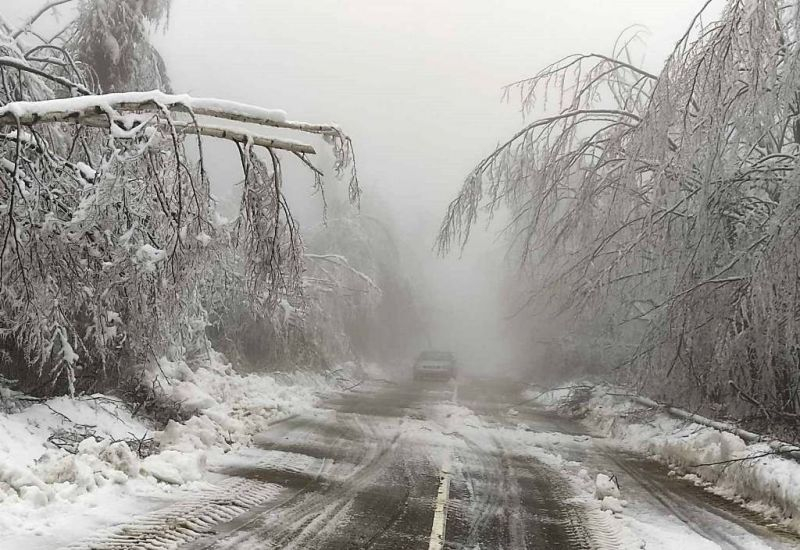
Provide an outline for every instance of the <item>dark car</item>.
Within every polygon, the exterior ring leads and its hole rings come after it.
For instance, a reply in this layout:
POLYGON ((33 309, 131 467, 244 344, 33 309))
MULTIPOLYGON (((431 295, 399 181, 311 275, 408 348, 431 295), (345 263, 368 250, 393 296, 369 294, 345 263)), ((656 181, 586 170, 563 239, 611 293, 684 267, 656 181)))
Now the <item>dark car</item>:
POLYGON ((457 365, 455 357, 451 352, 437 351, 424 351, 416 358, 413 369, 413 374, 414 380, 446 380, 455 379, 457 374, 457 365))

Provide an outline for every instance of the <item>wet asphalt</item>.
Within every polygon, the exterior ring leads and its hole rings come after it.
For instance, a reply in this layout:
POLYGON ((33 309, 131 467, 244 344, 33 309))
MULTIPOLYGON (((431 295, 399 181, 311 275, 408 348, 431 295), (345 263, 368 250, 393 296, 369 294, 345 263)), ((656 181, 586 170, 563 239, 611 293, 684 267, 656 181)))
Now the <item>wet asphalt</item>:
MULTIPOLYGON (((266 459, 251 465, 228 468, 222 473, 279 485, 278 497, 215 529, 213 533, 185 547, 193 549, 430 549, 434 511, 442 473, 447 472, 449 484, 443 549, 580 549, 621 547, 621 541, 604 535, 603 526, 575 501, 570 484, 559 469, 513 443, 513 429, 587 437, 579 424, 536 409, 521 400, 519 384, 464 381, 457 384, 428 383, 384 384, 359 389, 323 401, 317 413, 292 417, 275 425, 255 439, 266 459), (473 430, 458 429, 468 411, 473 430)), ((642 502, 649 512, 668 516, 687 530, 718 543, 720 548, 747 548, 746 536, 756 537, 770 548, 800 548, 799 540, 770 526, 758 516, 669 474, 667 468, 638 455, 614 450, 599 439, 596 444, 559 449, 567 459, 585 463, 590 471, 615 471, 628 495, 642 502)))

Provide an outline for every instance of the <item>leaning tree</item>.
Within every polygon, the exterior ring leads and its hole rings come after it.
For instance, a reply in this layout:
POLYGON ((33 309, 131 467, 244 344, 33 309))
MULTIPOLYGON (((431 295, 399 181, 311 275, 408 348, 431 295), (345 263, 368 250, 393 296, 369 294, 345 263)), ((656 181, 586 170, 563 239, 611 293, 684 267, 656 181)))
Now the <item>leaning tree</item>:
POLYGON ((349 138, 335 125, 292 121, 283 112, 222 100, 176 95, 158 91, 130 91, 130 86, 166 83, 162 60, 146 41, 143 26, 164 16, 169 3, 163 0, 109 2, 94 0, 78 2, 77 17, 50 39, 32 28, 46 10, 68 2, 49 2, 17 29, 0 17, 0 337, 3 343, 0 372, 42 381, 44 391, 62 390, 72 393, 125 377, 161 357, 182 358, 207 348, 206 328, 212 315, 223 316, 225 310, 245 302, 252 314, 273 319, 276 306, 303 299, 304 251, 300 233, 283 191, 282 161, 290 155, 309 169, 316 188, 322 188, 322 173, 311 161, 314 144, 269 133, 321 136, 334 149, 336 172, 348 178, 350 199, 357 203, 359 193, 349 138), (204 162, 203 145, 206 138, 227 140, 242 163, 243 179, 238 215, 229 221, 218 214, 204 162))
POLYGON ((794 0, 730 0, 716 22, 702 22, 709 1, 691 22, 658 74, 641 68, 631 60, 629 39, 621 39, 610 56, 593 53, 569 56, 506 88, 509 97, 519 95, 525 113, 539 113, 543 104, 559 106, 558 110, 532 120, 477 165, 448 209, 438 240, 442 251, 465 241, 482 208, 491 215, 505 203, 509 210, 508 245, 526 275, 527 303, 538 313, 557 317, 579 340, 603 342, 609 353, 596 355, 604 368, 674 400, 723 406, 733 412, 793 418, 800 412, 800 199, 798 149, 800 141, 800 4, 794 0))

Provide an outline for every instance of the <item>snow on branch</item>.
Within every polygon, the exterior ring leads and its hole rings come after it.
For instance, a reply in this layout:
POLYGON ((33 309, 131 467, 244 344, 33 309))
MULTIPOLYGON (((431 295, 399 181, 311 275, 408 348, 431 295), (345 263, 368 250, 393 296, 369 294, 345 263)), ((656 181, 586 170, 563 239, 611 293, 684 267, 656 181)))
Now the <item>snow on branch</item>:
MULTIPOLYGON (((225 100, 207 99, 197 99, 184 95, 170 95, 156 91, 90 95, 52 100, 11 102, 0 108, 0 124, 28 126, 49 123, 72 122, 115 129, 125 122, 123 113, 135 113, 152 112, 155 118, 171 111, 191 114, 192 122, 168 119, 161 126, 172 126, 188 133, 230 140, 238 143, 254 145, 306 154, 316 154, 312 145, 297 141, 265 136, 238 128, 231 128, 205 123, 193 117, 200 115, 234 121, 325 134, 342 132, 334 126, 315 125, 299 122, 287 122, 284 111, 267 109, 225 100)), ((5 59, 20 64, 11 58, 0 58, 0 65, 5 59)))
MULTIPOLYGON (((200 125, 195 125, 190 123, 176 122, 174 126, 189 134, 198 134, 203 136, 224 139, 245 145, 249 144, 264 147, 270 149, 277 149, 289 151, 294 153, 315 154, 315 150, 313 146, 299 141, 269 137, 234 129, 218 126, 204 124, 200 125)), ((316 168, 311 165, 309 167, 316 171, 316 168)))
POLYGON ((155 90, 148 92, 127 92, 49 100, 34 102, 12 102, 0 108, 0 123, 29 125, 50 122, 62 122, 79 120, 85 117, 117 112, 162 112, 166 111, 189 112, 197 116, 206 116, 244 123, 282 128, 323 135, 335 135, 342 132, 336 125, 312 124, 287 120, 286 113, 281 110, 267 109, 233 101, 208 98, 196 98, 186 95, 168 94, 155 90))
POLYGON ((379 294, 381 293, 381 289, 373 280, 370 276, 354 268, 347 259, 343 256, 335 254, 314 254, 306 253, 303 258, 320 262, 327 262, 335 266, 344 270, 348 273, 356 277, 366 284, 369 289, 379 294))

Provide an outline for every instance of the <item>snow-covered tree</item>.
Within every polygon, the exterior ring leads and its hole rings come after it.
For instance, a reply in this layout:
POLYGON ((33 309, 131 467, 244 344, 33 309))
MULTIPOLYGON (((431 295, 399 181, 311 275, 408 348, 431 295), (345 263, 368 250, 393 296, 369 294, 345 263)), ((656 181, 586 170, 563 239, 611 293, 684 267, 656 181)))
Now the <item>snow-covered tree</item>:
POLYGON ((285 113, 222 100, 173 95, 159 91, 102 92, 140 84, 164 83, 160 59, 146 40, 142 25, 166 15, 166 1, 80 2, 78 18, 56 39, 31 48, 23 38, 33 31, 0 24, 0 331, 5 355, 0 371, 35 375, 49 386, 70 392, 134 375, 139 367, 165 355, 183 358, 208 346, 205 330, 211 316, 244 299, 253 315, 272 316, 277 305, 302 298, 304 265, 302 239, 283 191, 281 160, 289 154, 308 166, 318 189, 323 183, 310 158, 316 151, 311 143, 270 136, 270 128, 325 138, 336 154, 336 171, 349 174, 349 196, 356 202, 359 193, 349 138, 336 126, 290 121, 285 113), (237 218, 225 221, 217 212, 203 161, 203 142, 206 137, 231 141, 232 153, 240 158, 244 176, 242 198, 237 218), (198 163, 186 152, 189 147, 200 153, 198 163))
POLYGON ((330 219, 324 227, 310 233, 308 248, 318 254, 311 255, 318 284, 315 288, 321 306, 316 321, 317 326, 337 326, 341 332, 340 342, 354 354, 365 359, 384 363, 406 359, 416 352, 423 338, 424 325, 421 321, 417 301, 418 297, 410 282, 411 273, 396 240, 391 224, 384 218, 359 213, 330 219))
POLYGON ((439 237, 442 251, 466 239, 483 206, 490 214, 505 203, 510 211, 509 242, 529 281, 526 299, 540 314, 556 316, 580 338, 614 343, 614 349, 604 356, 605 367, 674 398, 763 415, 794 415, 800 412, 800 286, 800 199, 798 151, 800 139, 800 44, 800 4, 792 0, 731 0, 718 20, 703 25, 702 11, 695 17, 658 75, 636 66, 629 54, 630 36, 621 38, 611 55, 587 54, 570 56, 507 88, 509 97, 519 94, 526 114, 557 103, 559 110, 531 121, 477 165, 448 211, 439 237))
POLYGON ((158 25, 168 18, 171 0, 80 0, 78 16, 73 24, 75 36, 69 45, 75 56, 88 66, 92 67, 100 88, 107 92, 124 91, 135 89, 171 91, 165 64, 160 54, 150 41, 150 27, 158 25))

